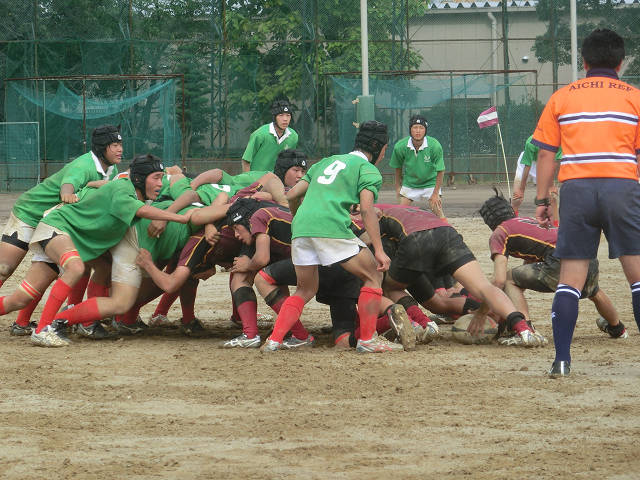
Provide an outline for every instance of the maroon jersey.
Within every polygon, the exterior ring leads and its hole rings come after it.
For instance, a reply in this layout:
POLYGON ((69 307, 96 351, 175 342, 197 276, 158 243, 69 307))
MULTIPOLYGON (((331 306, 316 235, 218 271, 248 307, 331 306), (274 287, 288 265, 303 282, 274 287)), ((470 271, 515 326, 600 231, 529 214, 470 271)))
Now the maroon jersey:
POLYGON ((258 180, 250 185, 239 190, 236 193, 230 200, 229 203, 233 203, 240 198, 250 197, 256 193, 262 191, 264 187, 258 180))
POLYGON ((415 232, 429 230, 445 226, 450 226, 447 222, 443 220, 431 213, 421 209, 409 206, 394 205, 386 204, 377 204, 374 206, 381 210, 382 215, 379 220, 381 237, 387 237, 393 240, 399 241, 410 234, 415 232))
POLYGON ((539 226, 537 220, 530 218, 525 218, 517 217, 502 222, 494 231, 489 240, 490 249, 492 258, 497 254, 519 258, 523 259, 528 262, 538 262, 543 261, 546 256, 551 254, 555 251, 555 247, 557 240, 557 228, 544 228, 539 226))
POLYGON ((272 262, 284 258, 290 258, 291 254, 291 223, 293 217, 289 210, 284 207, 274 206, 259 208, 251 217, 250 222, 250 232, 252 236, 262 233, 266 234, 270 236, 270 247, 272 262))
POLYGON ((214 246, 209 245, 202 234, 197 235, 190 237, 187 243, 181 252, 178 266, 186 266, 190 268, 192 274, 198 273, 208 269, 215 265, 219 265, 225 268, 230 267, 233 263, 234 258, 239 254, 242 244, 239 240, 235 238, 234 230, 230 227, 226 225, 220 229, 220 238, 214 246))

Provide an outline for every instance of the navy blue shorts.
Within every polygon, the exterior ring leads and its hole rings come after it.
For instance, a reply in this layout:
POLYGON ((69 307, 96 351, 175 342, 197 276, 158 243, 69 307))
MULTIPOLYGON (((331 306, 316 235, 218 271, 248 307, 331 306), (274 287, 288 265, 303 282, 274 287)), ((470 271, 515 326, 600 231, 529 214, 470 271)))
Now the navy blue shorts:
POLYGON ((626 255, 640 255, 640 183, 630 179, 608 178, 569 179, 563 183, 560 190, 560 224, 555 256, 559 258, 572 259, 596 259, 601 232, 605 234, 609 247, 609 258, 617 258, 626 255))

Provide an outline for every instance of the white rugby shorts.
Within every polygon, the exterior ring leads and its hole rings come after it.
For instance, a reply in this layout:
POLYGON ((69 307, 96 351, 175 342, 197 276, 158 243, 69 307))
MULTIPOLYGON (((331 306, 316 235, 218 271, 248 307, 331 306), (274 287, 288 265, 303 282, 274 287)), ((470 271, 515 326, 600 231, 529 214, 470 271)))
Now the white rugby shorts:
POLYGON ((15 215, 11 212, 7 223, 2 233, 2 236, 13 237, 27 245, 30 243, 35 230, 35 228, 18 219, 15 215))
MULTIPOLYGON (((415 188, 404 186, 402 186, 400 190, 400 195, 413 201, 418 201, 422 199, 429 200, 433 193, 435 187, 421 188, 415 188)), ((442 196, 442 190, 440 189, 439 195, 442 196)))
POLYGON ((111 278, 112 282, 116 282, 139 288, 141 284, 143 275, 142 270, 136 263, 139 247, 137 231, 135 227, 130 227, 125 235, 118 244, 110 249, 112 260, 112 269, 111 278))
MULTIPOLYGON (((523 173, 525 166, 521 162, 524 152, 521 152, 520 156, 519 156, 515 175, 514 179, 514 183, 522 179, 523 173)), ((537 162, 533 162, 530 168, 529 175, 528 175, 531 179, 534 185, 536 184, 536 166, 537 162)))
POLYGON ((291 249, 293 264, 301 266, 314 265, 319 265, 328 266, 357 255, 361 249, 366 247, 363 241, 358 238, 348 239, 321 238, 315 237, 299 237, 292 240, 291 249))

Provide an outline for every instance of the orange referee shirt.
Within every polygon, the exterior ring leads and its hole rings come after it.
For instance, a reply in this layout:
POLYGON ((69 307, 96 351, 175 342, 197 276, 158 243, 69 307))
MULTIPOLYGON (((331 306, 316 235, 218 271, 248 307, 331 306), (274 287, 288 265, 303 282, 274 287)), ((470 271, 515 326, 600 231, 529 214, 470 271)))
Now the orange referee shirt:
POLYGON ((545 107, 534 132, 532 143, 540 148, 556 152, 560 146, 563 152, 558 178, 560 182, 570 179, 583 178, 626 178, 638 180, 636 155, 640 153, 640 90, 619 80, 615 70, 605 69, 592 69, 587 72, 587 77, 572 83, 555 92, 545 107))

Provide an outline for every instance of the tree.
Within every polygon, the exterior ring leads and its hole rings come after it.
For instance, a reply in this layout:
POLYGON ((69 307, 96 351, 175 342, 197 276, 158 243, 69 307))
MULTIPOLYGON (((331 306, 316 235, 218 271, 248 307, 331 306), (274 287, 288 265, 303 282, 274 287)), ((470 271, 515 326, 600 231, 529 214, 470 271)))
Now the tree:
MULTIPOLYGON (((640 58, 638 54, 640 46, 640 11, 636 4, 628 5, 610 0, 582 0, 577 3, 577 16, 580 23, 577 27, 578 43, 593 30, 597 28, 608 28, 615 31, 625 39, 627 61, 624 75, 640 75, 640 58)), ((533 49, 539 62, 543 63, 555 61, 556 65, 565 65, 570 63, 570 38, 569 17, 570 13, 569 0, 540 0, 536 7, 538 16, 542 21, 549 22, 547 30, 543 35, 537 36, 533 49)), ((580 60, 577 68, 583 68, 580 60)))

